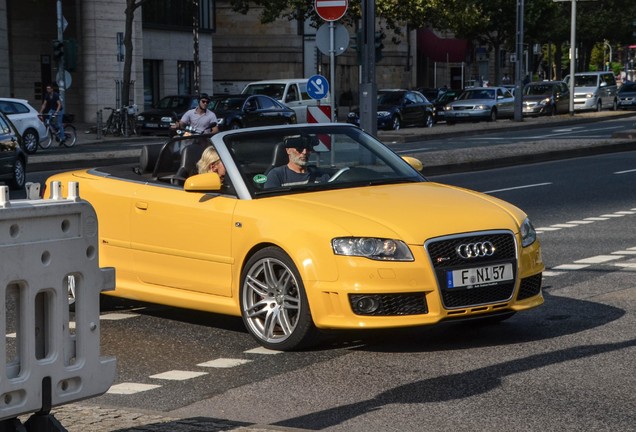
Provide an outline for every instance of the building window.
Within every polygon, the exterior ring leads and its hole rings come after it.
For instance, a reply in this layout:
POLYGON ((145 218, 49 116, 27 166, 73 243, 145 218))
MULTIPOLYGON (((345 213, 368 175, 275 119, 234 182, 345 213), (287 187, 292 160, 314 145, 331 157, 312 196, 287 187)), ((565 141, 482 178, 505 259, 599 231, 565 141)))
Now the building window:
POLYGON ((180 61, 177 63, 178 93, 180 95, 192 94, 194 73, 193 74, 194 66, 194 62, 190 61, 180 61))
MULTIPOLYGON (((194 0, 157 0, 145 3, 142 9, 142 21, 144 27, 177 30, 192 31, 194 12, 194 0)), ((199 5, 199 30, 203 32, 215 32, 215 0, 197 0, 199 5)))
POLYGON ((160 80, 163 62, 160 60, 143 60, 144 74, 144 109, 150 109, 156 104, 157 104, 160 98, 160 80))

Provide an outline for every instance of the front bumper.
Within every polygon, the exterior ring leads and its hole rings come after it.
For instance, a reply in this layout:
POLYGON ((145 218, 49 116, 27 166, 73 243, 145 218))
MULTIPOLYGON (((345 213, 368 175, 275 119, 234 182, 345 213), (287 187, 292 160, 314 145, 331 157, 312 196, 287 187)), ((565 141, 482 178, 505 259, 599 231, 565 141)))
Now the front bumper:
POLYGON ((410 246, 416 260, 412 262, 378 262, 355 257, 337 257, 339 279, 334 281, 304 281, 315 325, 320 328, 343 329, 384 328, 432 325, 444 320, 484 317, 495 314, 521 311, 537 307, 543 303, 541 288, 541 274, 544 269, 539 241, 528 247, 516 251, 514 245, 510 251, 514 257, 498 257, 499 262, 514 262, 514 279, 510 282, 465 289, 446 288, 444 280, 449 269, 471 267, 466 263, 444 264, 444 267, 433 267, 432 260, 424 247, 410 246), (354 302, 365 296, 377 298, 383 309, 377 315, 354 313, 354 302))

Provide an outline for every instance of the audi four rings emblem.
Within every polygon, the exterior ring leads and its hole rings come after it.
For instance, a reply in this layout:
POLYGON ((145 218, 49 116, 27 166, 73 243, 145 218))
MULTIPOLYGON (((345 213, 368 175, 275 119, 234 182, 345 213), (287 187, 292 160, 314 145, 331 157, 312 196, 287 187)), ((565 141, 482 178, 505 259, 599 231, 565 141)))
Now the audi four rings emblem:
POLYGON ((464 259, 469 259, 473 258, 482 257, 492 256, 497 248, 490 241, 481 242, 464 244, 459 245, 456 249, 457 254, 464 259))

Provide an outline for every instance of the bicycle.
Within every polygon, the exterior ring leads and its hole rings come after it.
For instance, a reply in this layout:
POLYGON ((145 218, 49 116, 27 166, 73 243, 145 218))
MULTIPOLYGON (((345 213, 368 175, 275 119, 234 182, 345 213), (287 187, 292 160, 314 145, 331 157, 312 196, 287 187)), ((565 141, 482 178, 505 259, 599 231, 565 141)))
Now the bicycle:
MULTIPOLYGON (((47 132, 47 139, 40 141, 39 146, 43 149, 49 148, 54 141, 59 142, 57 123, 51 120, 56 116, 46 115, 41 115, 40 118, 45 125, 47 132)), ((63 122, 64 133, 65 137, 63 145, 68 148, 73 147, 77 140, 77 135, 76 128, 68 122, 63 122)))
POLYGON ((120 136, 121 135, 128 136, 137 134, 136 127, 136 108, 135 104, 130 106, 127 106, 117 109, 110 107, 105 107, 104 110, 110 110, 111 112, 102 131, 104 135, 120 136))

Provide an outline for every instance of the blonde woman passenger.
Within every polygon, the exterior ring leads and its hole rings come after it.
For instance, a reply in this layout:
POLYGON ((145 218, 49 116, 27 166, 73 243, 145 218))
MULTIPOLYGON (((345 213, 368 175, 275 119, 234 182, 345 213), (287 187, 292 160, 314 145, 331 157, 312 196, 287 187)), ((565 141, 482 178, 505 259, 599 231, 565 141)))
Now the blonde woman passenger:
POLYGON ((210 146, 204 150, 200 159, 197 163, 197 169, 199 174, 214 172, 218 174, 222 183, 226 174, 226 170, 217 152, 214 147, 210 146))

